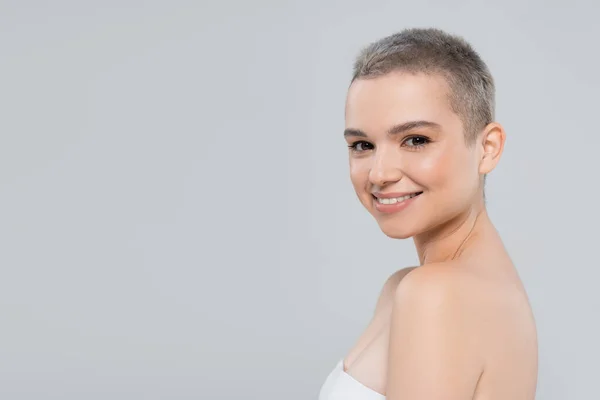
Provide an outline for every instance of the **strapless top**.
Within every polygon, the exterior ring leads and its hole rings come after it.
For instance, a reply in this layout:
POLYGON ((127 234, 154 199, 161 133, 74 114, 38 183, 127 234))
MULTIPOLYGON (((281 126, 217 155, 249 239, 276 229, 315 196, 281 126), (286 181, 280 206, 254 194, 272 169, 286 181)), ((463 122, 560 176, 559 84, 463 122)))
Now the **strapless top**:
POLYGON ((318 400, 384 400, 385 396, 364 385, 343 370, 343 357, 337 364, 327 377, 320 390, 318 400))

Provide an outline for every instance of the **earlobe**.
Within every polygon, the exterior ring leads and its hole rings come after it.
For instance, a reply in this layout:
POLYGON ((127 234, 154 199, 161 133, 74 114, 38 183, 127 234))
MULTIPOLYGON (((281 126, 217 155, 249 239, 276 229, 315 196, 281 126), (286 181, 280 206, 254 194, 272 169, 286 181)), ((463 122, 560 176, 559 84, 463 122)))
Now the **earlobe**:
POLYGON ((490 169, 488 163, 489 165, 488 154, 486 153, 484 153, 480 162, 479 169, 479 174, 481 174, 481 175, 489 173, 490 169))
POLYGON ((485 153, 482 158, 480 165, 479 173, 482 174, 488 174, 494 168, 495 164, 491 163, 491 158, 489 153, 485 153))

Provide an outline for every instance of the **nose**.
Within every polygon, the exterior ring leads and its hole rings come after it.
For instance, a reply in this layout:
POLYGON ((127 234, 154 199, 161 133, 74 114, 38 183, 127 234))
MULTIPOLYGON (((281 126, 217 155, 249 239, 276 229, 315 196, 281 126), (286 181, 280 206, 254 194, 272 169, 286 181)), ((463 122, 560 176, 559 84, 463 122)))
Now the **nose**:
POLYGON ((398 159, 399 155, 393 152, 385 151, 381 148, 373 155, 373 162, 369 174, 369 180, 373 185, 384 186, 399 181, 403 175, 400 168, 398 159))

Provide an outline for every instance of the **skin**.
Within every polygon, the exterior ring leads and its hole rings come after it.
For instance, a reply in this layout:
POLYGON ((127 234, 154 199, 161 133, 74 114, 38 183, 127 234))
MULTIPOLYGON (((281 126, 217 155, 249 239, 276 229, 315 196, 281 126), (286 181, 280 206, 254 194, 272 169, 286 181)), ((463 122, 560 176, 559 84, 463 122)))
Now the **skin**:
POLYGON ((462 118, 451 110, 448 98, 449 87, 443 76, 419 73, 394 72, 376 78, 358 79, 350 86, 346 100, 345 137, 348 144, 351 180, 358 198, 388 237, 402 239, 412 237, 421 265, 401 269, 390 276, 383 286, 372 320, 344 360, 344 371, 372 390, 386 396, 387 400, 534 400, 538 367, 537 336, 535 322, 525 289, 503 244, 487 213, 483 199, 483 176, 494 169, 501 157, 506 135, 501 124, 491 123, 482 129, 472 144, 466 144, 462 118), (394 213, 384 213, 377 210, 373 192, 423 192, 403 209, 394 213))

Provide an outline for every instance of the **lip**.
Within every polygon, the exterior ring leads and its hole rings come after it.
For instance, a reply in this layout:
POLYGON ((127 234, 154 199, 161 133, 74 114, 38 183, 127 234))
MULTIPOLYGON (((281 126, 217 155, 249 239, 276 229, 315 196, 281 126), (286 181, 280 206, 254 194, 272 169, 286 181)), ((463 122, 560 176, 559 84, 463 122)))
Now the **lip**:
POLYGON ((372 193, 372 195, 378 198, 396 198, 405 196, 410 194, 422 192, 420 191, 413 191, 411 192, 398 192, 386 193, 376 192, 372 193))
MULTIPOLYGON (((421 191, 420 194, 409 199, 403 201, 399 203, 391 204, 382 204, 378 202, 376 198, 373 198, 373 202, 376 210, 382 213, 386 213, 387 214, 391 213, 395 213, 403 210, 415 201, 422 193, 421 191)), ((385 194, 384 196, 380 196, 374 195, 380 198, 386 198, 401 197, 403 194, 392 193, 392 195, 385 194)), ((418 192, 412 192, 404 194, 405 195, 413 193, 420 193, 418 192)))

